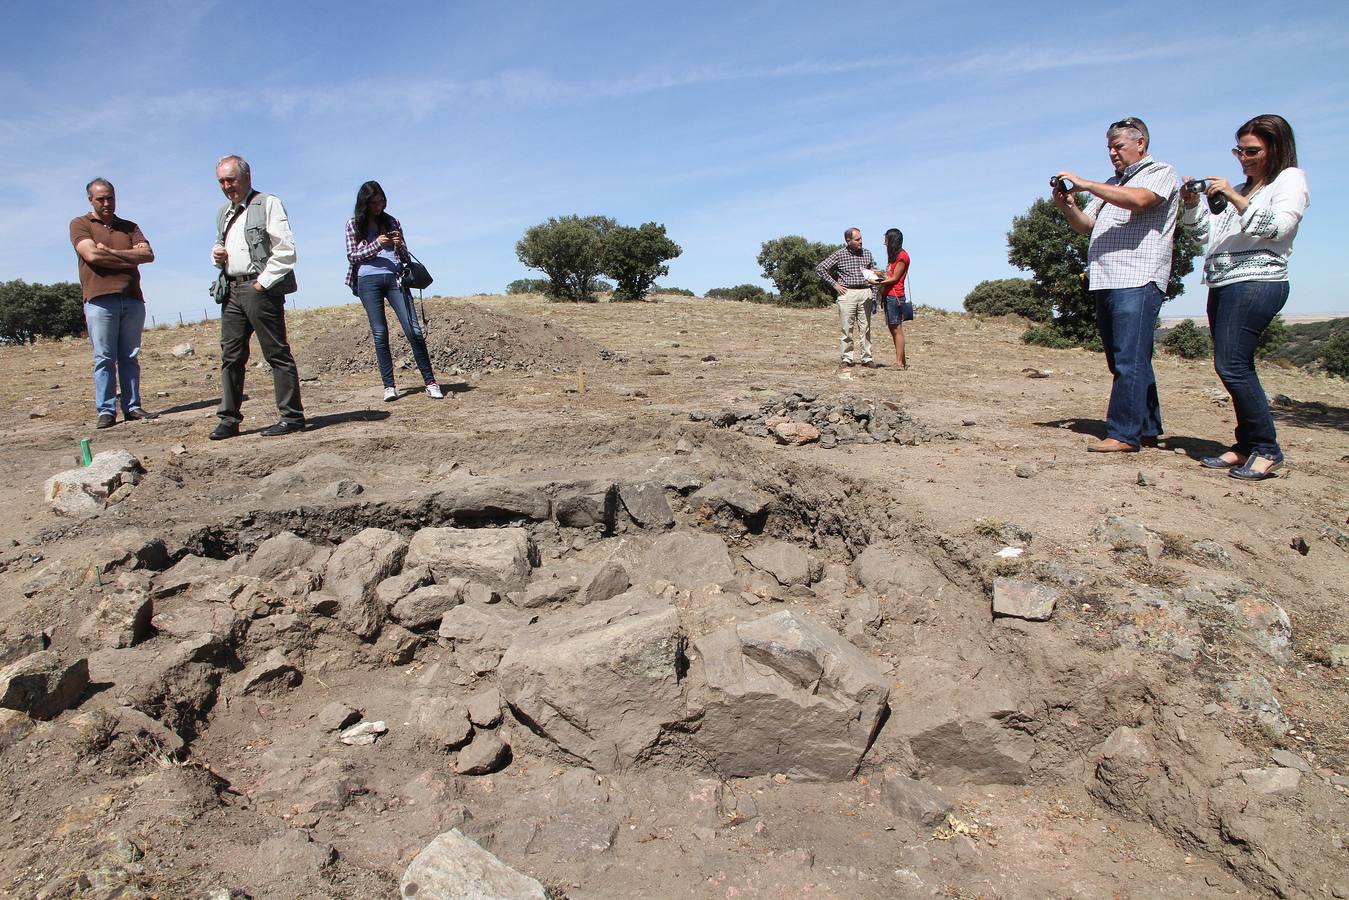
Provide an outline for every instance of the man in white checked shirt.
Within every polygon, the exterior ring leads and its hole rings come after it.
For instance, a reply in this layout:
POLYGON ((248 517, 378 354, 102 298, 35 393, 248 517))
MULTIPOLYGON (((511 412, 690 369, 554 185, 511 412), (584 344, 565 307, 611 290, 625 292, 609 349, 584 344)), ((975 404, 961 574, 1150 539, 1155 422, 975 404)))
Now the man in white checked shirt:
POLYGON ((1088 447, 1091 452, 1136 452, 1145 444, 1155 444, 1163 430, 1152 359, 1155 325, 1169 280, 1178 207, 1179 185, 1174 167, 1154 160, 1148 153, 1149 133, 1143 121, 1130 116, 1109 126, 1106 145, 1116 174, 1104 182, 1089 181, 1063 170, 1056 177, 1072 182, 1073 190, 1093 195, 1084 208, 1078 207, 1071 193, 1055 188, 1052 199, 1077 233, 1091 233, 1088 263, 1088 284, 1113 381, 1106 422, 1107 438, 1088 447))

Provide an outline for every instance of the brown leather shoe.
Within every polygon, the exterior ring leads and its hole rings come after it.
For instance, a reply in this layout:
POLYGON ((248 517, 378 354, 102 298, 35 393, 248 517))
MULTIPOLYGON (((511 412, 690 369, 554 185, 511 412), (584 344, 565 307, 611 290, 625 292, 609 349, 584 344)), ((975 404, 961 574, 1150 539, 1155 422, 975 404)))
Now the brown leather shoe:
POLYGON ((1088 452, 1103 453, 1121 452, 1128 453, 1133 453, 1138 452, 1140 448, 1137 446, 1125 443, 1112 438, 1107 438, 1097 443, 1088 445, 1087 448, 1088 452))

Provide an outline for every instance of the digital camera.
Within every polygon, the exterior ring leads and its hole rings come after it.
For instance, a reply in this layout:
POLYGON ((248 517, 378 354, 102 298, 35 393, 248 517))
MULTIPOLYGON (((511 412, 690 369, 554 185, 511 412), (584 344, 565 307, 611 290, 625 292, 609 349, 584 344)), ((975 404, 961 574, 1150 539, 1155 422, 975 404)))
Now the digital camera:
POLYGON ((1065 193, 1071 193, 1075 190, 1075 186, 1072 181, 1056 175, 1050 178, 1049 183, 1054 190, 1065 193))
MULTIPOLYGON (((1227 206, 1228 202, 1226 197, 1220 194, 1206 196, 1206 201, 1211 213, 1219 215, 1227 206)), ((1204 194, 1209 185, 1208 179, 1192 179, 1184 183, 1184 188, 1188 191, 1199 194, 1204 194)))

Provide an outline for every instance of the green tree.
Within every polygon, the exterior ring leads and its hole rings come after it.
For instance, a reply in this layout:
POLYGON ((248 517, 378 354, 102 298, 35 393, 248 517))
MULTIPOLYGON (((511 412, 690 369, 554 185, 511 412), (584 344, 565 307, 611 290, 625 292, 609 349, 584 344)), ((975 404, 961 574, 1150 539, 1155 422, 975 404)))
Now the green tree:
POLYGON ((63 282, 51 284, 27 283, 21 279, 0 283, 0 341, 24 343, 35 341, 37 337, 53 337, 76 336, 84 334, 86 325, 83 313, 83 298, 79 283, 63 282))
POLYGON ((511 281, 506 288, 507 295, 534 293, 549 295, 551 283, 548 279, 537 279, 525 278, 511 281))
POLYGON ((1320 358, 1327 373, 1349 380, 1349 331, 1342 331, 1338 332, 1323 343, 1320 358))
POLYGON ((1257 353, 1260 358, 1266 358, 1279 353, 1289 340, 1289 330, 1281 315, 1276 315, 1262 333, 1257 345, 1257 353))
POLYGON ((616 281, 613 297, 614 301, 637 301, 647 295, 658 278, 668 274, 669 269, 665 263, 681 254, 681 247, 667 236, 664 225, 648 221, 639 227, 617 226, 609 229, 603 239, 602 272, 616 281))
POLYGON ((799 235, 789 235, 763 242, 757 261, 763 269, 764 276, 776 286, 783 305, 821 307, 835 303, 838 295, 815 273, 815 267, 828 256, 842 246, 810 241, 799 235))
POLYGON ((727 288, 715 288, 707 291, 706 297, 716 299, 722 299, 738 301, 764 302, 769 295, 762 287, 751 284, 741 284, 727 288))
POLYGON ((1185 319, 1167 331, 1160 343, 1165 350, 1187 359, 1197 359, 1213 356, 1213 343, 1208 332, 1196 326, 1192 320, 1185 319))
MULTIPOLYGON (((1066 218, 1050 201, 1040 198, 1033 203, 1024 215, 1015 217, 1008 235, 1009 260, 1014 266, 1032 272, 1036 295, 1053 306, 1054 314, 1052 320, 1027 331, 1024 340, 1049 346, 1084 346, 1100 350, 1100 338, 1095 325, 1094 305, 1089 297, 1086 277, 1089 237, 1073 231, 1066 218)), ((1194 258, 1203 248, 1195 229, 1178 225, 1175 232, 1171 272, 1164 294, 1167 299, 1173 299, 1184 292, 1183 278, 1194 269, 1194 258)), ((1074 199, 1081 208, 1087 204, 1088 194, 1077 194, 1074 199)))
POLYGON ((551 298, 577 301, 593 301, 598 276, 604 271, 604 247, 606 236, 618 225, 614 219, 604 216, 571 216, 551 217, 545 222, 528 228, 516 246, 517 257, 527 267, 542 270, 549 278, 548 294, 551 298))
POLYGON ((1033 281, 1024 277, 981 281, 964 299, 964 308, 969 313, 989 316, 1018 315, 1039 322, 1048 321, 1053 315, 1052 304, 1037 293, 1033 281))

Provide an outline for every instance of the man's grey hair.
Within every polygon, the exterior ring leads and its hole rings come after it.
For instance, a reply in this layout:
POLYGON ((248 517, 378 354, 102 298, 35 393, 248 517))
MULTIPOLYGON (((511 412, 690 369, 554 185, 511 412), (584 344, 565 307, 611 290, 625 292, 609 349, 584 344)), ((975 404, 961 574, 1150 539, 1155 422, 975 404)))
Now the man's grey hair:
POLYGON ((1112 140, 1115 136, 1123 134, 1133 139, 1141 139, 1146 149, 1150 143, 1150 137, 1146 124, 1139 118, 1130 116, 1111 124, 1107 132, 1107 140, 1112 140))
POLYGON ((249 179, 251 182, 251 170, 247 161, 239 155, 227 155, 218 160, 216 165, 216 169, 226 163, 234 163, 240 177, 249 179))
POLYGON ((845 228, 844 235, 845 242, 853 238, 855 234, 860 234, 860 229, 853 227, 845 228))
POLYGON ((104 178, 100 177, 96 177, 89 182, 86 186, 86 196, 92 198, 92 188, 97 185, 102 185, 115 194, 115 189, 111 182, 104 178))

